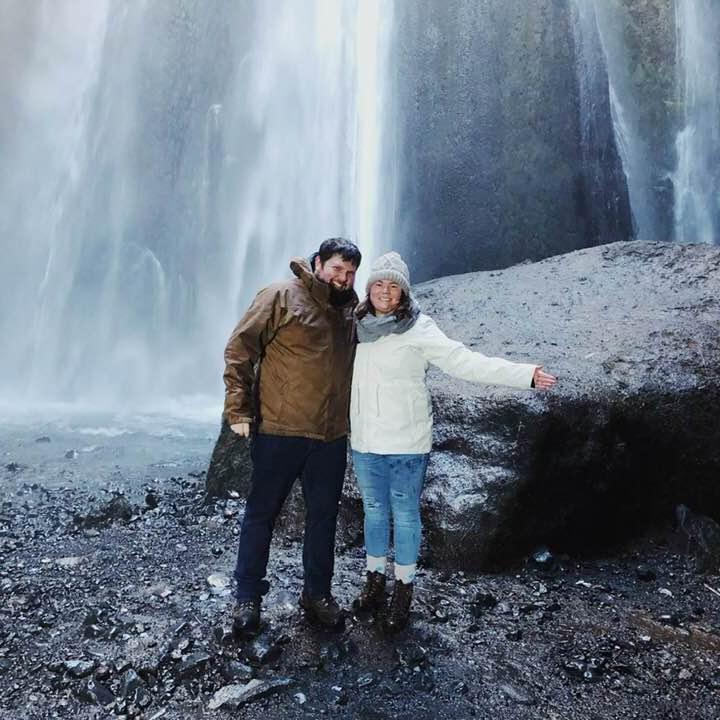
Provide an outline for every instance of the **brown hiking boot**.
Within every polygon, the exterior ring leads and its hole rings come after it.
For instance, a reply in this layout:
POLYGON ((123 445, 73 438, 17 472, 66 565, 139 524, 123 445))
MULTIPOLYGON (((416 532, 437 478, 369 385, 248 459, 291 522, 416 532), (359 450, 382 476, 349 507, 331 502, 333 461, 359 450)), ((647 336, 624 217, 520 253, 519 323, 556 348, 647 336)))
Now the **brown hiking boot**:
POLYGON ((253 637, 259 632, 260 626, 260 600, 239 601, 233 612, 233 633, 235 637, 244 638, 253 637))
POLYGON ((384 630, 389 633, 395 633, 405 628, 408 623, 413 593, 413 583, 406 584, 396 580, 394 587, 389 609, 383 623, 384 630))
POLYGON ((330 629, 338 629, 344 624, 344 615, 334 598, 330 595, 312 598, 307 596, 304 591, 300 598, 299 603, 300 607, 304 610, 309 620, 330 629))
POLYGON ((366 575, 366 579, 360 594, 354 601, 352 606, 354 612, 375 612, 383 607, 385 602, 386 575, 382 573, 374 571, 368 571, 366 575))

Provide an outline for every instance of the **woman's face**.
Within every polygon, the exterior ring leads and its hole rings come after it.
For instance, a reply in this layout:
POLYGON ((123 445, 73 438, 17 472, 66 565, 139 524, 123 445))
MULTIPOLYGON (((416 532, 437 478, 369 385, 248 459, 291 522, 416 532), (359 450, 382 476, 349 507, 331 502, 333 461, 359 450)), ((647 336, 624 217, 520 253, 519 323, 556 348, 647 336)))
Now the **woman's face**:
POLYGON ((377 313, 384 315, 393 313, 400 304, 402 295, 402 289, 400 285, 390 280, 379 280, 370 285, 370 300, 377 313))

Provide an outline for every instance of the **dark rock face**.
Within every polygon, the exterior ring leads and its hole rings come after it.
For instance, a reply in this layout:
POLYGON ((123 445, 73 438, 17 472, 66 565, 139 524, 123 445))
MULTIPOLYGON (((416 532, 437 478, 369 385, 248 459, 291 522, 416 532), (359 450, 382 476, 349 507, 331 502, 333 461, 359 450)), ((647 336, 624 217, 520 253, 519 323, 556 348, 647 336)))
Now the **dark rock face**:
MULTIPOLYGON (((656 522, 671 520, 674 506, 681 503, 712 518, 720 518, 720 427, 715 419, 720 396, 720 329, 716 323, 720 293, 720 252, 707 247, 630 242, 589 249, 501 271, 444 278, 415 287, 422 310, 434 317, 447 334, 484 353, 519 361, 542 363, 560 378, 558 387, 547 394, 472 385, 431 370, 429 381, 434 403, 435 439, 423 500, 426 560, 438 566, 474 568, 508 564, 542 543, 559 550, 593 550, 627 538, 656 522)), ((354 482, 347 482, 341 524, 345 536, 359 530, 359 504, 354 482)), ((228 476, 235 460, 222 434, 207 478, 228 476)), ((302 502, 299 494, 286 505, 286 528, 296 533, 302 524, 302 502)))
POLYGON ((249 489, 252 470, 252 461, 250 455, 250 442, 234 433, 227 423, 223 421, 219 438, 214 449, 207 475, 206 482, 207 498, 224 497, 229 492, 234 491, 240 494, 246 494, 249 489))
POLYGON ((614 137, 605 70, 587 79, 587 62, 574 31, 571 2, 551 0, 529 3, 519 0, 494 0, 480 4, 471 0, 451 0, 445 3, 400 3, 396 9, 397 39, 394 89, 400 126, 396 142, 402 175, 398 197, 398 236, 395 242, 406 256, 417 281, 469 270, 492 269, 596 244, 610 231, 615 239, 629 239, 633 231, 626 184, 614 137), (592 106, 583 119, 583 104, 592 106))

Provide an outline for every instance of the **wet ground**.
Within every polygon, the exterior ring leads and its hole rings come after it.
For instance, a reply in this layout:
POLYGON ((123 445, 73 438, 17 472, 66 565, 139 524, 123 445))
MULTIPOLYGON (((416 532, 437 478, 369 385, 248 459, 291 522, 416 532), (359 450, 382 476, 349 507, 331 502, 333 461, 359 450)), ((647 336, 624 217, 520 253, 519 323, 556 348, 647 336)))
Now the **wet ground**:
MULTIPOLYGON (((217 428, 198 425, 128 427, 95 421, 43 427, 6 426, 2 430, 0 476, 0 718, 196 718, 229 715, 266 718, 470 718, 567 720, 597 718, 666 718, 716 720, 720 712, 720 576, 697 574, 680 536, 670 528, 639 540, 605 558, 583 559, 539 554, 522 566, 500 574, 447 573, 425 568, 419 574, 412 626, 398 637, 385 638, 372 618, 348 618, 343 632, 327 633, 308 625, 295 605, 302 584, 298 541, 279 536, 273 549, 263 634, 254 642, 236 642, 229 631, 230 587, 242 500, 232 498, 207 507, 203 502, 205 469, 217 428), (228 685, 247 699, 239 711, 219 704, 228 685)), ((348 608, 361 580, 363 559, 360 547, 343 547, 337 556, 336 595, 348 608)))

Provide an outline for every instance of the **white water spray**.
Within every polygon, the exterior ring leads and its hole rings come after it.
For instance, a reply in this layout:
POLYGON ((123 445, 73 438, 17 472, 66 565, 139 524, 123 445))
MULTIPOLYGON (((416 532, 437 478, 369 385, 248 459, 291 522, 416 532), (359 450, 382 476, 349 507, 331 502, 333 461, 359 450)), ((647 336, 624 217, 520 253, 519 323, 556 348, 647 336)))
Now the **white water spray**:
POLYGON ((1 335, 0 394, 5 403, 62 400, 108 407, 162 404, 180 396, 209 395, 222 402, 222 351, 228 334, 258 288, 289 275, 288 258, 311 253, 325 236, 346 235, 358 242, 368 263, 379 238, 385 236, 386 201, 378 181, 390 181, 382 166, 385 117, 383 84, 392 17, 382 0, 290 0, 224 5, 221 11, 172 0, 126 3, 119 0, 56 0, 39 4, 28 21, 27 4, 12 0, 0 12, 4 24, 29 25, 28 52, 17 58, 18 81, 11 81, 13 123, 0 127, 7 178, 1 185, 0 227, 7 246, 0 272, 1 335))
POLYGON ((720 5, 714 0, 676 0, 677 58, 680 85, 683 89, 683 104, 684 126, 677 136, 676 147, 678 164, 673 179, 675 190, 675 225, 676 239, 682 243, 695 242, 720 244, 720 5))

